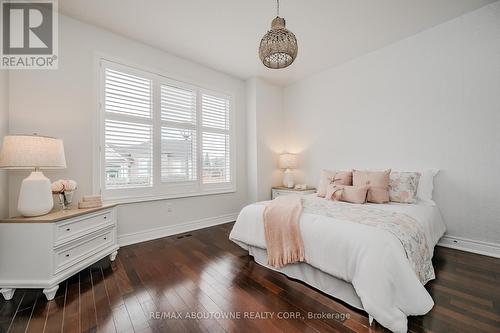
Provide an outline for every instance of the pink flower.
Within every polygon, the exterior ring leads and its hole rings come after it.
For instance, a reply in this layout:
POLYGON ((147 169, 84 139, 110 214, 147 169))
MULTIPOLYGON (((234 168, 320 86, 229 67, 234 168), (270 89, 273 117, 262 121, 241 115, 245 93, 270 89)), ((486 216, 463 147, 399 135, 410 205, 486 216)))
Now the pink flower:
POLYGON ((62 193, 66 191, 72 191, 76 190, 77 186, 77 182, 73 180, 66 180, 60 179, 52 183, 51 187, 52 191, 54 194, 58 194, 62 193))
POLYGON ((58 194, 64 191, 64 187, 62 183, 59 180, 52 183, 51 188, 52 192, 58 194))

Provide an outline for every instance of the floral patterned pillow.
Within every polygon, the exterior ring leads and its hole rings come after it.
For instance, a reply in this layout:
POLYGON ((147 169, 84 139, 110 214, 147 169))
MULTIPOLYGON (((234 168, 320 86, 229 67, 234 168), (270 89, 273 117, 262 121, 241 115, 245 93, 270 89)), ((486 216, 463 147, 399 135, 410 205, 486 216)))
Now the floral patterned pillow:
POLYGON ((405 203, 415 203, 417 200, 417 190, 421 173, 417 172, 390 172, 389 193, 390 201, 394 202, 405 203))

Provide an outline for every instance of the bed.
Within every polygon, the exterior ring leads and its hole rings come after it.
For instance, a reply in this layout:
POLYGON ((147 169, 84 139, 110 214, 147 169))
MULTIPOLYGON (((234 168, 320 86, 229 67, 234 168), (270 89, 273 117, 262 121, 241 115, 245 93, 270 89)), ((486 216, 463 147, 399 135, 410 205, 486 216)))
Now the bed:
POLYGON ((230 235, 230 239, 249 252, 259 264, 278 271, 288 276, 302 281, 332 296, 368 313, 370 317, 394 332, 407 332, 407 316, 425 314, 433 307, 434 303, 424 286, 427 281, 435 278, 431 263, 425 274, 416 274, 416 269, 410 259, 406 245, 389 230, 372 225, 366 221, 384 218, 403 217, 412 223, 420 230, 428 252, 426 256, 432 257, 434 247, 446 230, 438 208, 428 204, 368 204, 360 205, 329 201, 312 194, 302 197, 304 208, 299 221, 305 252, 305 262, 290 264, 279 269, 268 266, 263 221, 264 203, 257 203, 246 206, 240 213, 230 235), (361 211, 364 217, 357 222, 334 213, 340 209, 349 212, 361 211))

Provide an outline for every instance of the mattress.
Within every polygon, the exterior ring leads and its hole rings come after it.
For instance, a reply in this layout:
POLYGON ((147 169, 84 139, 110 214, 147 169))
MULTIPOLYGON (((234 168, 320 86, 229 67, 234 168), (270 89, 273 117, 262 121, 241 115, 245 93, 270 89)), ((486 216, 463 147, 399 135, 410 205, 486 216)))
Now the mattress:
MULTIPOLYGON (((303 236, 306 255, 306 262, 286 266, 278 270, 288 276, 302 281, 357 308, 365 310, 381 324, 396 332, 405 332, 407 327, 407 315, 423 315, 433 307, 432 299, 415 275, 410 266, 402 245, 396 237, 385 231, 366 225, 303 212, 300 219, 301 232, 303 236), (333 257, 329 252, 337 254, 333 257)), ((244 208, 240 214, 229 238, 248 251, 255 258, 256 262, 267 267, 267 257, 262 218, 262 213, 265 207, 261 202, 244 208)), ((408 215, 420 225, 431 256, 435 246, 446 229, 438 208, 427 204, 408 204, 391 203, 387 204, 366 204, 362 206, 393 213, 408 215)), ((326 200, 310 194, 308 200, 326 200)))

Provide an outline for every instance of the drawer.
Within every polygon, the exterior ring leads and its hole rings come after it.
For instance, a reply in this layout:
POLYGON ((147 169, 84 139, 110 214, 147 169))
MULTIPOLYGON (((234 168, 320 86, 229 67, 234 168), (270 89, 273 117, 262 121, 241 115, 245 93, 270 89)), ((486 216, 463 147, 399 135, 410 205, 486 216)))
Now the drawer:
POLYGON ((79 262, 87 257, 91 256, 101 250, 113 245, 114 244, 115 230, 113 227, 104 232, 97 233, 72 245, 62 248, 54 253, 54 265, 56 274, 61 271, 74 264, 79 262))
POLYGON ((56 242, 63 240, 68 240, 74 238, 101 228, 106 226, 113 222, 113 210, 107 210, 99 213, 88 217, 79 218, 74 220, 66 221, 56 224, 55 237, 56 242))
POLYGON ((302 195, 300 196, 316 193, 316 190, 314 189, 299 191, 290 190, 282 189, 284 190, 278 189, 273 189, 272 192, 272 199, 274 199, 280 196, 287 195, 295 194, 298 195, 302 195))
POLYGON ((288 195, 293 193, 293 192, 282 190, 275 190, 273 193, 273 197, 275 198, 279 196, 288 195))

